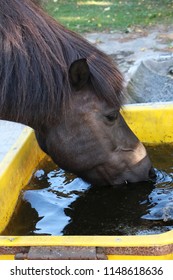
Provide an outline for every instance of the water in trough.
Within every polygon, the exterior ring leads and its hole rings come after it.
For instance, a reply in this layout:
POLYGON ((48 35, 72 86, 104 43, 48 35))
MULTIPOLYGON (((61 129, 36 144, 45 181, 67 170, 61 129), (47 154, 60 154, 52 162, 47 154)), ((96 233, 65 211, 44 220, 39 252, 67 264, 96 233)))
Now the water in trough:
POLYGON ((162 145, 160 146, 148 146, 147 149, 156 171, 157 177, 155 182, 147 182, 132 184, 116 187, 97 187, 91 186, 72 174, 67 173, 60 169, 48 158, 41 162, 28 185, 22 192, 12 219, 3 234, 6 235, 137 235, 162 233, 173 229, 173 166, 172 162, 173 154, 173 146, 169 145, 162 145))

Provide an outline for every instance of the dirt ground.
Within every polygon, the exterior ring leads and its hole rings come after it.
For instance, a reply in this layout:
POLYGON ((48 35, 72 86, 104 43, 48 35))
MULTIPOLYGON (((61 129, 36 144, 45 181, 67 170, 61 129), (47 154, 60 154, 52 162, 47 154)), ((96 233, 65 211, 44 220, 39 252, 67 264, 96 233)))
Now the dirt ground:
POLYGON ((124 74, 127 83, 131 76, 139 65, 141 61, 152 58, 157 59, 162 59, 166 58, 173 57, 173 26, 168 26, 158 25, 151 28, 145 28, 137 27, 130 29, 125 33, 121 32, 103 33, 92 33, 83 35, 87 39, 99 48, 108 54, 112 56, 116 60, 118 65, 120 69, 124 74))

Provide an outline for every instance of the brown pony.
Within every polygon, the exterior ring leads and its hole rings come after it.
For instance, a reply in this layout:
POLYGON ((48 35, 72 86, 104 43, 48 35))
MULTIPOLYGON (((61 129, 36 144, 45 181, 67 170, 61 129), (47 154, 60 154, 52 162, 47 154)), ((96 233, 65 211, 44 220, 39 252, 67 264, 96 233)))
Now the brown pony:
POLYGON ((148 179, 153 170, 145 149, 124 121, 119 111, 122 103, 122 77, 119 71, 111 59, 93 46, 80 36, 62 26, 48 15, 39 7, 29 0, 0 0, 0 118, 26 124, 35 130, 38 142, 43 150, 50 155, 59 166, 74 173, 93 184, 100 185, 113 185, 128 182, 134 182, 148 179))

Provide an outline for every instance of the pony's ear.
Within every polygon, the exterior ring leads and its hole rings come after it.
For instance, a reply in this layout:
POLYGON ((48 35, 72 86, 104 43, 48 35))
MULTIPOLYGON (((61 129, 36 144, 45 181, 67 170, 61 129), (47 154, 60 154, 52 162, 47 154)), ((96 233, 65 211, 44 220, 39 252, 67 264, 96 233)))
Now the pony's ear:
POLYGON ((77 90, 81 89, 88 81, 90 73, 89 67, 87 63, 86 59, 80 59, 75 61, 74 61, 71 65, 69 69, 69 77, 71 85, 77 90))

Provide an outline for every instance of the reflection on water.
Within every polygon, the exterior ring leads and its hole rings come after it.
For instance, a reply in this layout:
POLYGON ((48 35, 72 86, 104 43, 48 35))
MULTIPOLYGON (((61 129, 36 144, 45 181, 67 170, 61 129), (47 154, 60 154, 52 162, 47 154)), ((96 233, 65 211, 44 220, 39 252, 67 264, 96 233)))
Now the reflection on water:
POLYGON ((7 228, 3 234, 10 235, 37 235, 41 234, 52 235, 130 235, 151 234, 164 232, 173 229, 173 165, 172 161, 173 155, 173 147, 162 145, 164 146, 148 147, 147 149, 156 171, 157 178, 155 183, 148 182, 132 184, 116 187, 93 187, 71 174, 67 173, 60 169, 48 158, 41 162, 31 181, 22 193, 14 214, 7 228))

